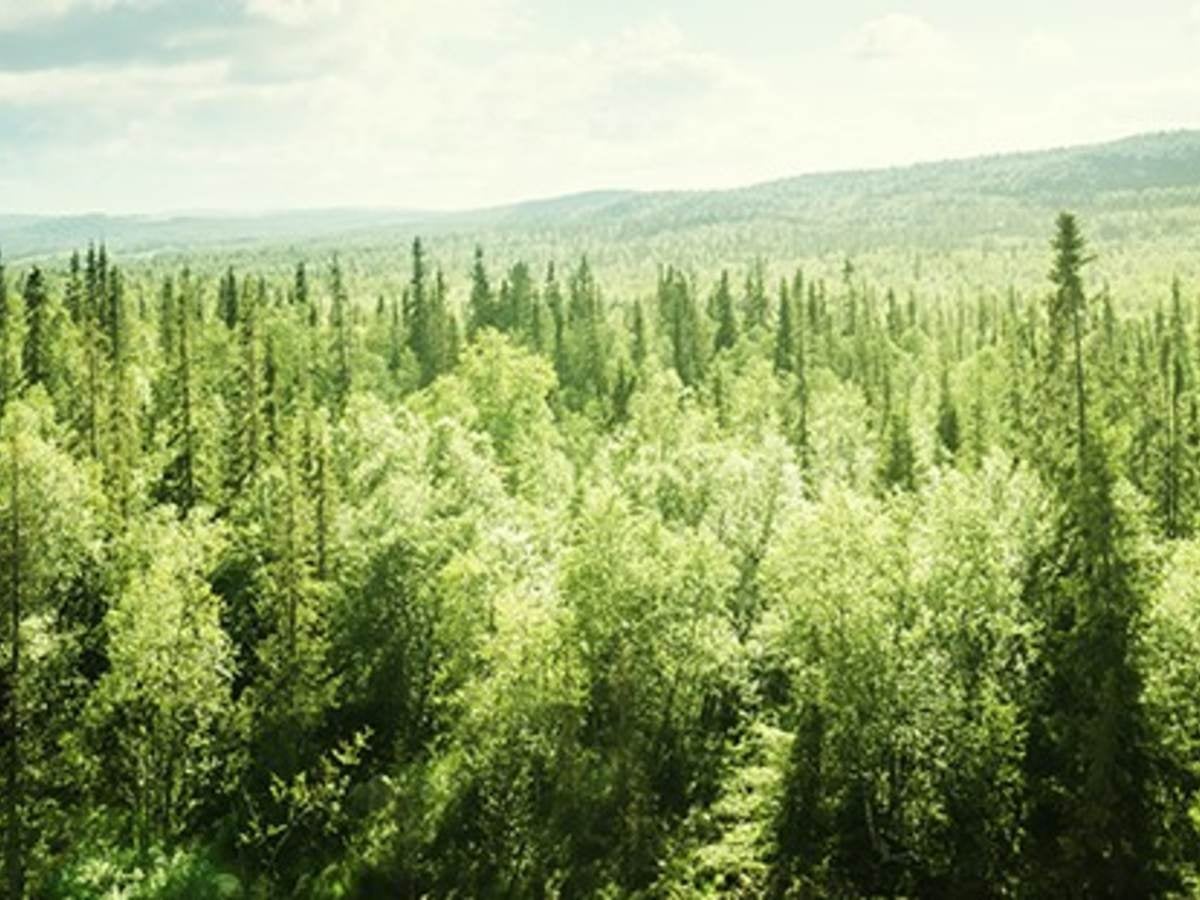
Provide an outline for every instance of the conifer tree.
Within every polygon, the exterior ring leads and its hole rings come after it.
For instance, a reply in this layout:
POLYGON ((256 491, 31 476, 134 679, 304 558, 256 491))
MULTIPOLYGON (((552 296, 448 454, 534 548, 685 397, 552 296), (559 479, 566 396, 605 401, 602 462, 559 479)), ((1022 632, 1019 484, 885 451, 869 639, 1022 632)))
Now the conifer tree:
POLYGON ((641 299, 634 301, 633 313, 631 356, 635 369, 640 371, 644 365, 648 354, 648 349, 645 317, 641 299))
POLYGON ((344 410, 351 387, 352 380, 351 361, 351 329, 349 321, 348 299, 339 262, 335 254, 331 268, 331 321, 332 339, 331 356, 332 374, 331 378, 332 396, 332 405, 335 415, 340 415, 344 410))
POLYGON ((1059 459, 1042 464, 1058 491, 1061 508, 1052 551, 1032 577, 1027 593, 1046 630, 1037 669, 1026 766, 1031 799, 1028 825, 1032 872, 1043 892, 1092 896, 1145 896, 1158 891, 1151 772, 1136 656, 1142 596, 1141 565, 1130 542, 1130 529, 1113 497, 1114 480, 1102 435, 1089 429, 1083 349, 1086 314, 1081 270, 1090 259, 1074 216, 1064 212, 1057 221, 1046 362, 1047 394, 1059 402, 1048 410, 1057 444, 1049 449, 1059 459))
POLYGON ((198 440, 195 407, 195 377, 193 369, 193 343, 195 292, 194 281, 186 268, 182 274, 177 306, 176 345, 170 364, 171 392, 173 399, 169 438, 171 458, 164 476, 165 498, 175 504, 181 517, 185 516, 198 501, 197 472, 197 454, 198 440))
POLYGON ((0 414, 6 405, 16 400, 22 388, 23 382, 22 368, 25 337, 25 316, 22 302, 16 291, 10 292, 2 259, 0 262, 0 414))
POLYGON ((299 261, 296 266, 291 293, 291 304, 303 310, 308 310, 310 295, 305 262, 299 261))
POLYGON ((133 480, 139 441, 140 424, 138 414, 138 401, 134 394, 132 375, 131 326, 120 273, 115 266, 109 272, 110 363, 107 375, 109 386, 106 421, 104 425, 102 458, 104 465, 106 493, 115 519, 114 527, 121 527, 128 516, 134 499, 133 480))
POLYGON ((552 355, 555 369, 560 386, 565 383, 568 375, 568 367, 566 343, 566 317, 561 290, 557 278, 554 264, 552 260, 547 267, 544 291, 545 300, 550 312, 553 328, 553 340, 552 355))
MULTIPOLYGON (((264 406, 275 403, 276 399, 268 394, 264 405, 264 378, 269 379, 272 391, 278 382, 273 343, 269 343, 271 357, 260 362, 260 320, 265 314, 267 299, 266 282, 260 278, 253 293, 247 291, 238 305, 237 379, 234 385, 227 483, 232 496, 236 497, 257 475, 262 463, 264 439, 270 429, 264 421, 264 406)), ((277 415, 276 409, 272 408, 268 415, 277 415)))
POLYGON ((469 299, 467 331, 469 339, 473 339, 481 329, 489 327, 500 327, 495 300, 484 263, 482 246, 476 245, 471 276, 471 289, 469 299))
POLYGON ((394 296, 389 305, 388 330, 387 369, 394 379, 398 375, 402 367, 403 361, 404 339, 401 306, 400 302, 394 296))
POLYGON ((746 277, 744 289, 744 298, 743 302, 745 323, 748 331, 757 328, 766 328, 768 324, 769 312, 769 301, 766 285, 765 261, 761 258, 757 258, 746 277))
POLYGON ((667 327, 672 349, 672 364, 684 385, 691 386, 698 384, 704 373, 704 357, 699 313, 689 284, 682 274, 669 267, 660 283, 660 307, 665 308, 668 316, 667 327))
POLYGON ((728 271, 722 271, 714 299, 714 307, 717 320, 717 328, 714 338, 714 350, 718 352, 731 348, 737 341, 737 325, 734 307, 734 302, 730 286, 728 271))
POLYGON ((36 265, 26 274, 23 294, 25 309, 25 346, 22 360, 25 388, 46 382, 48 374, 49 355, 47 351, 49 298, 46 294, 46 279, 36 265))
POLYGON ((84 305, 81 256, 77 250, 72 252, 68 268, 68 278, 64 293, 64 304, 71 322, 78 326, 82 318, 84 305))
POLYGON ((943 365, 940 380, 937 428, 937 434, 940 447, 948 460, 953 460, 958 452, 960 444, 960 434, 957 410, 950 389, 948 366, 943 365))
POLYGON ((794 330, 792 315, 792 301, 790 292, 786 281, 781 281, 780 288, 779 313, 776 330, 774 358, 774 368, 777 374, 792 372, 795 365, 794 330))
POLYGON ((518 261, 509 269, 505 282, 504 299, 498 312, 498 327, 514 335, 525 345, 537 348, 531 333, 533 314, 537 299, 532 277, 528 265, 522 261, 518 261))
POLYGON ((1164 437, 1166 446, 1163 455, 1163 472, 1158 504, 1167 537, 1182 537, 1191 531, 1193 512, 1192 496, 1194 489, 1193 466, 1187 452, 1189 425, 1184 408, 1184 401, 1191 388, 1192 374, 1189 345, 1184 316, 1180 284, 1177 277, 1172 284, 1172 305, 1167 339, 1163 342, 1162 379, 1164 386, 1166 427, 1164 437))
POLYGON ((219 320, 225 324, 226 328, 232 331, 236 328, 238 320, 238 283, 233 268, 229 267, 221 278, 218 288, 217 313, 219 320))

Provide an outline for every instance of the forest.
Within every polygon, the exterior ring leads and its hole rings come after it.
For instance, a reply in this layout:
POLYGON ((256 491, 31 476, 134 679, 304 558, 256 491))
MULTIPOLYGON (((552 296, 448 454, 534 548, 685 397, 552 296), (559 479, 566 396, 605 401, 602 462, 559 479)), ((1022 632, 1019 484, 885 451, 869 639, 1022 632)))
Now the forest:
POLYGON ((1019 251, 1039 277, 984 283, 971 263, 947 286, 906 255, 900 279, 851 255, 807 269, 759 258, 725 268, 649 252, 612 274, 583 248, 555 261, 478 245, 465 265, 438 263, 437 236, 408 237, 374 253, 130 255, 95 244, 0 266, 0 745, 3 896, 15 898, 522 897, 1128 897, 1200 896, 1200 295, 1186 276, 1161 289, 1096 274, 1112 245, 1090 239, 1088 216, 1063 213, 1042 220, 1035 247, 1019 251))

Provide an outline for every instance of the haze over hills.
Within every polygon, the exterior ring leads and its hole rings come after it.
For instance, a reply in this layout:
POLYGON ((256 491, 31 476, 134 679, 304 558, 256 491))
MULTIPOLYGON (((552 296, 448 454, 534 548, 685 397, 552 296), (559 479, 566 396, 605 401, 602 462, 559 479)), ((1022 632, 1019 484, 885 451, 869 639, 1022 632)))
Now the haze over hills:
POLYGON ((811 253, 884 247, 955 247, 986 239, 1041 241, 1049 215, 1069 206, 1089 218, 1099 241, 1180 235, 1200 230, 1200 130, 1144 134, 1108 143, 929 163, 887 169, 810 174, 725 191, 594 191, 491 208, 448 213, 378 209, 295 210, 253 214, 194 213, 164 216, 90 214, 74 216, 0 215, 0 246, 8 259, 54 254, 102 239, 116 252, 131 253, 263 245, 346 243, 359 246, 387 245, 415 233, 468 240, 533 242, 553 230, 557 243, 671 245, 701 231, 717 230, 727 242, 754 253, 762 244, 786 241, 811 253))

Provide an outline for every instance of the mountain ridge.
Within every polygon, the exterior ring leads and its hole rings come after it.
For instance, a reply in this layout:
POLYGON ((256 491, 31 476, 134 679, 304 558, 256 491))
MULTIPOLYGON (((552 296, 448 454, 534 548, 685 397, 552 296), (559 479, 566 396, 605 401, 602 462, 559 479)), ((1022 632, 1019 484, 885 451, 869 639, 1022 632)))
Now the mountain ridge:
POLYGON ((842 231, 858 240, 927 243, 948 230, 965 239, 996 234, 1022 235, 1034 221, 1043 228, 1046 210, 1069 204, 1100 214, 1146 198, 1160 204, 1200 208, 1200 129, 1179 129, 1144 133, 1102 143, 914 163, 900 166, 807 173, 726 189, 645 191, 613 189, 577 192, 485 208, 442 212, 409 209, 341 207, 207 215, 203 213, 107 215, 97 212, 66 216, 0 215, 0 248, 9 259, 58 253, 93 241, 105 241, 115 251, 136 253, 239 246, 306 244, 338 240, 387 242, 412 232, 484 237, 495 233, 596 232, 600 240, 628 241, 697 229, 793 226, 799 239, 828 244, 842 231))

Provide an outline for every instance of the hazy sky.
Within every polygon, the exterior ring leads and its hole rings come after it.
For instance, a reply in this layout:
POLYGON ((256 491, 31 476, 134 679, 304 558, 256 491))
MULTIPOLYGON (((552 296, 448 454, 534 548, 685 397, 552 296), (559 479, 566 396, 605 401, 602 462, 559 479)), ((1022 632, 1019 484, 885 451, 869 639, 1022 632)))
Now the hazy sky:
POLYGON ((0 212, 252 209, 349 205, 458 208, 602 187, 725 187, 814 170, 878 165, 1099 140, 1150 130, 1200 126, 1200 0, 1043 0, 895 2, 779 0, 590 0, 0 0, 0 212))

